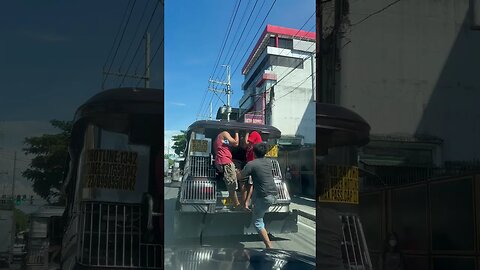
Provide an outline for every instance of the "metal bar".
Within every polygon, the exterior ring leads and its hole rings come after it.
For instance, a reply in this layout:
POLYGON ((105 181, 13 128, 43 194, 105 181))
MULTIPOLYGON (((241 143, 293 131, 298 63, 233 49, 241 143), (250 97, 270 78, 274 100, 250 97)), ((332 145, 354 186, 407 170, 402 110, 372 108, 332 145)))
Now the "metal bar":
POLYGON ((105 261, 106 261, 105 265, 108 265, 109 252, 108 248, 109 236, 109 223, 110 217, 109 210, 110 206, 111 205, 107 204, 107 228, 106 245, 106 256, 105 261))
POLYGON ((146 266, 148 269, 149 265, 149 254, 148 245, 145 245, 146 253, 146 266))
POLYGON ((100 202, 99 207, 99 220, 98 224, 99 226, 98 230, 97 253, 97 265, 100 265, 100 247, 101 229, 101 215, 102 205, 100 202))
POLYGON ((345 226, 343 218, 343 216, 339 217, 341 218, 342 224, 342 231, 344 242, 345 249, 346 251, 346 255, 349 268, 351 265, 349 255, 347 244, 346 235, 345 237, 345 232, 344 228, 345 226))
POLYGON ((131 214, 130 219, 131 220, 130 233, 131 238, 130 241, 130 266, 133 266, 133 204, 130 209, 131 209, 130 214, 131 214))
POLYGON ((91 207, 91 211, 90 226, 90 239, 89 246, 90 244, 89 251, 89 264, 91 264, 92 248, 92 238, 93 232, 92 234, 93 230, 93 203, 90 203, 91 207))
POLYGON ((123 214, 123 241, 122 258, 122 266, 125 266, 125 239, 126 235, 125 231, 126 223, 126 205, 123 206, 124 209, 123 214))
POLYGON ((112 265, 116 266, 117 264, 116 256, 117 254, 117 226, 118 218, 117 220, 118 214, 118 205, 115 205, 115 237, 114 254, 114 264, 112 265))
MULTIPOLYGON (((358 219, 359 230, 361 235, 362 243, 363 247, 367 247, 367 245, 364 234, 362 225, 360 220, 358 219)), ((365 248, 366 262, 370 270, 371 268, 372 270, 372 265, 370 259, 368 248, 365 248)))
POLYGON ((154 250, 154 255, 153 253, 154 257, 154 263, 153 267, 156 267, 157 266, 156 261, 156 256, 157 258, 156 254, 157 256, 156 251, 156 246, 153 246, 154 250))
POLYGON ((358 233, 356 218, 354 215, 353 220, 355 232, 356 237, 359 248, 359 253, 361 261, 362 266, 365 268, 365 266, 363 256, 363 248, 360 244, 360 239, 358 233))
POLYGON ((81 247, 82 247, 80 252, 81 262, 84 263, 84 248, 85 236, 86 218, 86 206, 87 205, 83 204, 81 206, 81 211, 83 219, 83 226, 81 232, 82 230, 82 236, 81 240, 82 242, 81 247))
POLYGON ((351 244, 353 253, 353 255, 355 262, 355 266, 359 265, 358 264, 358 262, 356 256, 355 247, 355 243, 354 243, 352 234, 351 230, 350 221, 349 222, 350 217, 348 216, 346 216, 347 222, 347 226, 350 237, 351 244))
POLYGON ((139 230, 138 237, 138 250, 139 254, 138 259, 138 266, 141 267, 141 235, 142 237, 141 230, 142 225, 141 222, 142 218, 141 216, 141 212, 140 208, 136 208, 138 209, 139 224, 138 229, 139 230))

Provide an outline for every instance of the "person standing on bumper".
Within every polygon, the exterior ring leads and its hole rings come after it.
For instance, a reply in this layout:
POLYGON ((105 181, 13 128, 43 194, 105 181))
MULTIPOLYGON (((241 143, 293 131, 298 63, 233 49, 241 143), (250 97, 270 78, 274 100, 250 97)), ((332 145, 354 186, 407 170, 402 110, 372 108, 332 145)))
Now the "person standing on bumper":
POLYGON ((255 159, 247 164, 241 172, 241 177, 251 176, 253 181, 254 190, 253 201, 254 206, 253 211, 254 226, 265 244, 266 248, 271 248, 272 246, 271 242, 268 236, 263 219, 270 206, 276 203, 278 192, 274 180, 272 170, 272 165, 271 161, 264 157, 268 150, 268 148, 265 143, 260 143, 253 146, 253 148, 255 159))
MULTIPOLYGON (((246 155, 246 161, 247 163, 255 159, 254 153, 253 150, 253 146, 259 143, 262 143, 262 139, 260 135, 257 131, 252 131, 254 132, 248 133, 245 135, 246 155)), ((253 186, 252 181, 250 175, 249 179, 243 188, 246 191, 242 193, 242 196, 245 209, 249 209, 249 204, 253 191, 253 186)))
POLYGON ((234 208, 237 208, 240 204, 236 193, 237 183, 237 176, 235 166, 232 159, 232 154, 229 148, 229 145, 236 147, 239 145, 239 136, 238 131, 235 131, 235 136, 233 139, 229 132, 223 130, 216 138, 213 145, 215 156, 215 165, 219 171, 223 172, 224 176, 224 180, 228 190, 230 199, 232 200, 234 208))

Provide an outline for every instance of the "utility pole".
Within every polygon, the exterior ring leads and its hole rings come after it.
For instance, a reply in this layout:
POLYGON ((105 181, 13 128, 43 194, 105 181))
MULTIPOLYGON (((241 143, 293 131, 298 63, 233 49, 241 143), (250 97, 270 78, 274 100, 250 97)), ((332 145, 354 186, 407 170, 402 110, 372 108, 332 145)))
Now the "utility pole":
MULTIPOLYGON (((147 32, 144 38, 145 40, 145 72, 143 75, 133 74, 129 74, 117 72, 108 72, 104 70, 103 71, 103 75, 105 76, 112 75, 123 78, 122 79, 122 84, 124 79, 127 78, 141 79, 144 80, 145 85, 145 89, 149 87, 150 77, 150 53, 151 43, 150 34, 151 33, 147 32)), ((102 85, 102 89, 104 89, 104 85, 102 85)))
POLYGON ((212 120, 213 114, 212 101, 210 101, 210 112, 209 119, 212 120))
POLYGON ((145 88, 149 88, 150 78, 150 37, 150 33, 148 32, 146 33, 145 51, 145 88))
POLYGON ((15 207, 14 198, 15 200, 15 180, 16 164, 16 154, 17 154, 15 150, 14 155, 13 171, 12 176, 12 197, 13 207, 15 207))
POLYGON ((323 58, 322 60, 323 26, 323 16, 322 11, 323 13, 322 2, 323 0, 316 0, 316 98, 317 102, 323 102, 322 76, 323 58))
POLYGON ((227 76, 226 81, 218 81, 210 79, 209 80, 210 83, 218 84, 227 86, 225 87, 227 88, 223 90, 219 90, 214 88, 209 88, 209 90, 215 93, 219 93, 226 94, 227 100, 226 108, 227 112, 227 121, 230 121, 231 108, 230 104, 232 91, 231 92, 230 71, 230 65, 222 65, 222 67, 226 67, 227 71, 227 76))

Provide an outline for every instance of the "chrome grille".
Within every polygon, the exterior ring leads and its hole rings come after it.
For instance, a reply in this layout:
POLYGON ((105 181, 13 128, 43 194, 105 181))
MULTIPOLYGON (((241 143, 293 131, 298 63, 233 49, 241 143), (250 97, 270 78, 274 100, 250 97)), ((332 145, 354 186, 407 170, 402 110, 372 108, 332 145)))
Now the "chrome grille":
POLYGON ((25 258, 25 262, 26 266, 47 266, 48 258, 48 248, 47 248, 43 250, 31 251, 27 254, 25 258))
POLYGON ((213 165, 212 164, 211 157, 207 156, 208 157, 198 156, 190 156, 189 160, 190 166, 190 175, 193 177, 215 178, 215 169, 213 165))
POLYGON ((87 202, 82 205, 81 220, 82 227, 80 241, 79 262, 84 265, 93 266, 124 268, 161 269, 164 263, 161 260, 163 252, 162 245, 155 243, 144 243, 142 240, 142 215, 140 205, 133 205, 90 202, 87 202))
POLYGON ((358 217, 354 215, 341 215, 340 218, 343 224, 343 228, 342 253, 343 261, 347 269, 360 269, 369 270, 373 268, 371 263, 365 238, 363 233, 363 229, 360 221, 358 217))
POLYGON ((272 171, 274 178, 278 179, 282 179, 282 176, 279 163, 278 162, 276 159, 271 159, 272 165, 272 171))
POLYGON ((278 202, 289 202, 291 198, 290 197, 287 187, 285 182, 280 181, 276 181, 275 183, 277 188, 278 194, 278 202))
POLYGON ((196 180, 187 180, 182 183, 181 190, 181 194, 180 199, 181 203, 203 203, 201 204, 210 203, 215 203, 217 198, 216 197, 216 182, 211 180, 200 180, 194 179, 196 180))

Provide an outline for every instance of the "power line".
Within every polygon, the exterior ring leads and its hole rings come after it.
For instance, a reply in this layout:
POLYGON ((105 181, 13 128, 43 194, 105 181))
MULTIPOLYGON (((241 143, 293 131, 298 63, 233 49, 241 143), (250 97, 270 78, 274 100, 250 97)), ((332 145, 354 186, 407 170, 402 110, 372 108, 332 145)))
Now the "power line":
POLYGON ((125 33, 131 17, 133 9, 136 3, 136 0, 134 0, 134 1, 130 10, 126 23, 124 27, 119 41, 113 57, 108 70, 106 74, 102 84, 102 88, 103 88, 108 77, 114 62, 120 46, 121 44, 125 33))
MULTIPOLYGON (((254 5, 251 11, 246 23, 245 23, 240 36, 236 44, 234 49, 233 50, 232 55, 231 53, 229 60, 224 64, 230 64, 231 61, 233 56, 235 55, 236 51, 237 48, 241 41, 246 28, 246 27, 250 21, 251 17, 252 16, 256 6, 258 2, 258 0, 256 0, 254 5)), ((223 76, 225 73, 224 71, 220 77, 224 77, 223 76)), ((247 9, 247 7, 245 10, 246 13, 247 9)), ((229 54, 228 52, 227 55, 229 54)))
MULTIPOLYGON (((162 40, 157 48, 154 53, 148 64, 146 69, 145 70, 143 74, 143 78, 145 76, 148 69, 152 63, 155 58, 156 54, 158 53, 159 49, 163 47, 164 39, 162 39, 162 40)), ((141 81, 140 79, 137 83, 136 87, 138 87, 141 81)))
POLYGON ((125 54, 125 56, 121 62, 119 68, 119 73, 127 57, 138 33, 139 28, 140 30, 140 25, 143 20, 145 14, 147 9, 150 2, 148 1, 147 0, 143 10, 139 20, 135 28, 135 32, 128 47, 127 51, 125 54))
MULTIPOLYGON (((164 25, 164 16, 162 16, 152 36, 152 39, 154 39, 157 33, 161 27, 162 26, 164 25)), ((137 74, 137 72, 141 62, 141 59, 137 64, 135 68, 134 74, 137 74)), ((154 59, 155 56, 157 52, 159 47, 158 47, 152 59, 154 59)), ((161 45, 158 46, 164 45, 163 44, 164 41, 162 37, 161 45)), ((148 68, 150 65, 149 63, 148 68)))
POLYGON ((397 0, 389 4, 383 8, 370 14, 364 18, 357 22, 352 24, 351 26, 355 26, 365 21, 371 17, 382 12, 392 6, 396 4, 402 0, 397 0))
MULTIPOLYGON (((119 35, 122 28, 123 23, 125 19, 125 17, 128 11, 129 5, 130 7, 131 0, 129 0, 126 7, 120 24, 114 39, 114 41, 110 49, 109 53, 105 62, 103 66, 102 70, 105 70, 106 67, 114 48, 117 41, 118 35, 119 35)), ((102 87, 103 89, 103 84, 102 87)))
MULTIPOLYGON (((229 35, 231 30, 231 27, 238 11, 238 10, 241 0, 239 1, 237 0, 237 4, 234 7, 231 14, 229 23, 227 27, 221 47, 220 52, 217 56, 217 58, 214 65, 213 64, 212 71, 210 77, 213 77, 216 71, 220 58, 229 35)), ((198 111, 197 116, 204 112, 205 111, 202 111, 204 104, 204 102, 208 92, 208 88, 210 87, 210 82, 209 82, 206 89, 205 89, 201 104, 198 111)), ((213 99, 213 94, 212 97, 213 99)))
POLYGON ((214 71, 211 77, 214 78, 215 76, 218 65, 221 58, 227 42, 231 32, 231 29, 235 21, 237 13, 238 13, 239 7, 241 4, 242 0, 239 0, 234 12, 234 16, 233 17, 232 22, 229 26, 227 32, 227 34, 221 49, 220 52, 219 56, 214 66, 214 71))
POLYGON ((236 74, 235 73, 242 62, 242 61, 247 53, 249 49, 253 43, 256 39, 256 37, 262 28, 263 25, 268 17, 276 2, 276 0, 274 0, 269 10, 264 18, 252 40, 245 51, 239 63, 234 70, 232 74, 236 74))
MULTIPOLYGON (((120 84, 120 87, 124 82, 126 77, 129 71, 132 66, 134 60, 136 56, 137 55, 142 43, 142 41, 141 39, 136 49, 133 57, 132 60, 129 65, 126 72, 125 73, 122 78, 122 80, 120 84)), ((147 33, 149 27, 156 11, 160 2, 160 1, 157 0, 157 2, 153 11, 151 15, 146 28, 143 35, 145 37, 147 33)))

